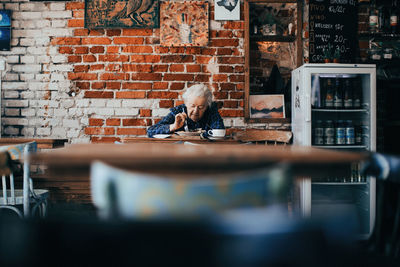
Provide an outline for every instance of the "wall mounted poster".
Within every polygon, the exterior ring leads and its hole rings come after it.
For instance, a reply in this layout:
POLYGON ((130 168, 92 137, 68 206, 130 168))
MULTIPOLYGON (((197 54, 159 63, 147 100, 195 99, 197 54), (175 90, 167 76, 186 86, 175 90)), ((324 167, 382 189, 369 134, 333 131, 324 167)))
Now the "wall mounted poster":
POLYGON ((195 1, 177 2, 167 1, 169 2, 162 2, 160 8, 160 19, 161 23, 160 30, 160 44, 163 46, 204 46, 208 45, 209 27, 208 20, 209 22, 209 6, 208 2, 195 1))
POLYGON ((159 0, 85 0, 85 28, 159 28, 159 0))
POLYGON ((0 50, 3 51, 10 51, 11 49, 10 45, 11 37, 11 10, 0 10, 0 50))
POLYGON ((284 95, 249 95, 250 105, 250 118, 285 118, 284 95))
POLYGON ((240 20, 240 1, 238 0, 214 0, 214 8, 215 20, 240 20))

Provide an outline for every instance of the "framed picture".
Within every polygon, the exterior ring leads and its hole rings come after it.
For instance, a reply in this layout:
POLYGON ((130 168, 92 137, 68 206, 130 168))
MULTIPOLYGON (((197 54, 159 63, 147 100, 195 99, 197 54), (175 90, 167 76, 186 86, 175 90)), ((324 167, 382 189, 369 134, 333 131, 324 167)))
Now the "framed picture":
POLYGON ((285 118, 285 112, 284 95, 249 95, 250 109, 250 118, 285 118))
POLYGON ((215 20, 240 20, 240 1, 238 0, 214 0, 214 8, 215 20))
POLYGON ((159 1, 157 0, 85 0, 85 28, 93 29, 94 28, 159 28, 159 1))
POLYGON ((3 51, 10 51, 11 49, 10 45, 11 39, 11 10, 0 10, 0 50, 3 51))
POLYGON ((161 46, 205 46, 208 44, 209 32, 209 6, 208 2, 198 1, 176 2, 168 1, 166 2, 162 2, 160 8, 160 18, 161 22, 160 31, 160 42, 161 46))

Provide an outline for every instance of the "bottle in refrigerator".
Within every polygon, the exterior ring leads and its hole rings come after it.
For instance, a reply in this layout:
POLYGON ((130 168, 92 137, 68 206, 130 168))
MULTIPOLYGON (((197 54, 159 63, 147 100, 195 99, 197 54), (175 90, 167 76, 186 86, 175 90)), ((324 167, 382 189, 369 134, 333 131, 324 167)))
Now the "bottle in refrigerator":
POLYGON ((353 90, 350 79, 346 79, 344 82, 344 99, 343 104, 345 109, 352 109, 353 107, 353 90))
POLYGON ((338 145, 345 145, 345 128, 344 121, 342 120, 338 120, 337 123, 335 130, 335 144, 338 145))
POLYGON ((355 132, 355 144, 358 145, 362 145, 362 130, 361 125, 356 125, 354 126, 355 132))
POLYGON ((335 143, 335 130, 334 125, 332 120, 327 120, 325 124, 324 131, 324 145, 334 145, 335 143))
POLYGON ((325 108, 329 109, 333 108, 334 96, 334 89, 333 84, 331 79, 330 78, 326 80, 326 84, 325 104, 325 108))
POLYGON ((316 123, 314 130, 314 144, 317 145, 323 145, 324 143, 324 130, 322 120, 317 120, 316 123))
POLYGON ((343 108, 343 104, 342 89, 340 85, 340 82, 338 78, 336 78, 335 83, 334 95, 334 99, 333 104, 335 109, 341 109, 343 108))
POLYGON ((321 85, 319 85, 323 82, 321 82, 319 76, 314 76, 313 79, 312 84, 312 88, 311 90, 312 94, 311 98, 312 108, 322 108, 323 106, 321 95, 321 85))
POLYGON ((353 124, 351 120, 346 120, 345 129, 345 141, 346 145, 354 145, 355 143, 355 132, 353 124))
POLYGON ((357 78, 354 82, 353 97, 353 108, 356 109, 360 109, 361 107, 361 89, 362 91, 361 85, 361 81, 358 79, 357 78))

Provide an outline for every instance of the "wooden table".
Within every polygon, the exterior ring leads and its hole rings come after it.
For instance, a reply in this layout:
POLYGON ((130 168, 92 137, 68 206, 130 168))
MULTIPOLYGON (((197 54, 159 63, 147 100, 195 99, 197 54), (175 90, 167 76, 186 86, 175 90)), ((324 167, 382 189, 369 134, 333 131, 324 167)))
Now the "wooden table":
POLYGON ((17 144, 30 142, 35 141, 36 141, 38 149, 47 149, 63 147, 68 141, 68 139, 52 139, 32 138, 0 138, 0 146, 17 144))
POLYGON ((91 162, 98 160, 119 167, 133 170, 164 174, 171 173, 182 176, 204 173, 221 173, 265 167, 269 165, 284 162, 290 164, 291 169, 296 176, 306 176, 330 174, 339 172, 343 175, 349 174, 351 163, 366 159, 369 154, 344 152, 307 147, 287 146, 260 146, 229 144, 199 145, 166 144, 161 143, 133 143, 129 144, 74 144, 58 150, 52 150, 31 155, 30 159, 32 164, 43 164, 47 166, 47 174, 42 179, 43 185, 47 184, 52 194, 52 199, 58 201, 75 201, 83 203, 91 202, 90 195, 89 173, 91 162))
POLYGON ((199 144, 237 144, 241 142, 228 137, 227 137, 223 139, 214 140, 206 139, 201 139, 200 136, 186 136, 172 135, 171 137, 160 139, 156 138, 140 137, 132 137, 122 138, 121 141, 123 143, 168 143, 187 142, 199 144))

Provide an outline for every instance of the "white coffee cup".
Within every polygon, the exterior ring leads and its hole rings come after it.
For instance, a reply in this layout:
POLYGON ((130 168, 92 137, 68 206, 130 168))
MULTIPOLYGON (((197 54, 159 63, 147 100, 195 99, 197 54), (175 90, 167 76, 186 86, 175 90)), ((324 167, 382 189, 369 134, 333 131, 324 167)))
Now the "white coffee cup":
POLYGON ((212 130, 208 130, 207 133, 209 136, 214 137, 224 137, 226 132, 226 130, 224 129, 210 129, 212 130))

